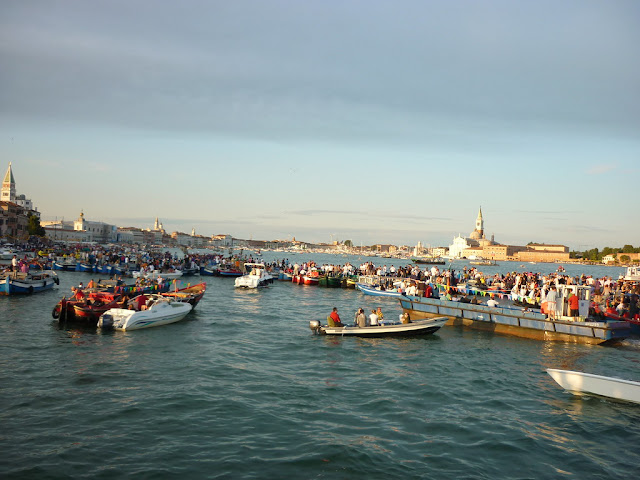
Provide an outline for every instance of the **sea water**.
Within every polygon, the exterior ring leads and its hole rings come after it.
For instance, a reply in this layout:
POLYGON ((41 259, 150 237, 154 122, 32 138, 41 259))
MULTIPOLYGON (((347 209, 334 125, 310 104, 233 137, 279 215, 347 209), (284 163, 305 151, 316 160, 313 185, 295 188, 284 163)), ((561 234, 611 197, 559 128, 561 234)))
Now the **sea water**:
MULTIPOLYGON (((387 318, 401 313, 397 300, 369 297, 355 290, 332 289, 281 282, 257 291, 234 289, 232 278, 190 277, 192 283, 206 280, 209 290, 195 310, 181 323, 131 332, 109 332, 58 323, 50 316, 55 303, 76 284, 98 276, 64 271, 58 289, 31 296, 0 298, 0 477, 7 478, 361 478, 511 479, 528 478, 635 478, 639 461, 640 406, 593 397, 576 397, 560 388, 546 373, 545 368, 561 368, 639 380, 640 344, 632 339, 614 347, 536 341, 447 326, 432 335, 413 338, 359 339, 313 335, 308 325, 311 319, 323 320, 335 305, 344 321, 351 322, 356 309, 381 307, 387 318)), ((276 254, 266 260, 288 257, 292 261, 315 259, 321 264, 367 261, 398 266, 402 262, 392 259, 276 254)), ((567 266, 587 273, 617 277, 621 269, 567 266)), ((517 264, 482 269, 524 270, 517 264)), ((554 264, 537 264, 543 274, 556 269, 554 264)))

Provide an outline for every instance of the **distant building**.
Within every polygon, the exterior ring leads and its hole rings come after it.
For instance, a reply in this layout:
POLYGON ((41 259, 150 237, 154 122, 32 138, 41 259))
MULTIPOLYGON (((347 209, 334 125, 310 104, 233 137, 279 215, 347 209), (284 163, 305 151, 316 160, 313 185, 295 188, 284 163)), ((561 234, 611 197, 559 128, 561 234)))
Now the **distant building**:
POLYGON ((12 170, 12 165, 10 161, 8 167, 2 182, 2 186, 0 190, 0 236, 20 240, 24 240, 28 238, 29 215, 35 215, 39 218, 40 214, 34 207, 31 200, 27 199, 25 195, 18 195, 16 192, 16 184, 12 170))
POLYGON ((88 242, 93 242, 103 244, 118 242, 118 230, 116 226, 101 222, 89 221, 85 219, 83 211, 75 221, 45 221, 41 223, 45 230, 47 238, 57 241, 88 242))
POLYGON ((453 243, 449 247, 449 256, 452 258, 468 258, 471 256, 481 256, 484 248, 495 244, 493 237, 490 240, 485 237, 483 216, 481 208, 480 206, 477 218, 476 219, 474 231, 467 237, 463 237, 459 235, 453 239, 453 243))
POLYGON ((531 244, 526 246, 506 245, 495 243, 493 235, 490 240, 485 237, 483 217, 481 207, 477 217, 474 231, 467 237, 458 236, 454 238, 453 243, 449 248, 449 257, 454 258, 468 258, 481 257, 486 259, 495 260, 537 262, 563 262, 569 260, 569 247, 561 245, 531 244))

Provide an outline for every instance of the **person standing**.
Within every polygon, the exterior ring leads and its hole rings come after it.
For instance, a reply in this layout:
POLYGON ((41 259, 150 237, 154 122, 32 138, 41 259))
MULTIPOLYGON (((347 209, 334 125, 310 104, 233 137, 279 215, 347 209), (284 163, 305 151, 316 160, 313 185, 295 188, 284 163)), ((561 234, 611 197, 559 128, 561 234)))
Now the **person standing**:
POLYGON ((13 257, 11 261, 12 270, 13 272, 17 272, 18 270, 18 263, 17 256, 15 255, 13 255, 13 257))
POLYGON ((569 297, 568 301, 570 310, 569 315, 572 317, 578 317, 579 313, 579 300, 577 294, 573 294, 569 297))
POLYGON ((552 285, 546 297, 547 305, 546 309, 550 319, 555 320, 556 318, 556 304, 558 296, 556 286, 552 285))

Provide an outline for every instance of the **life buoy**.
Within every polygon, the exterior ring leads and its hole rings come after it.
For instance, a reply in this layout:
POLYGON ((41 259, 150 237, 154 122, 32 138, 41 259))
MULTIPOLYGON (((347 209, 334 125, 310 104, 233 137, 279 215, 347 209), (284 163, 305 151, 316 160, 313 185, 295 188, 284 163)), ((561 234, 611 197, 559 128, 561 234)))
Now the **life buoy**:
POLYGON ((60 316, 60 312, 61 314, 62 307, 60 303, 57 303, 52 312, 52 316, 54 319, 58 319, 60 316))

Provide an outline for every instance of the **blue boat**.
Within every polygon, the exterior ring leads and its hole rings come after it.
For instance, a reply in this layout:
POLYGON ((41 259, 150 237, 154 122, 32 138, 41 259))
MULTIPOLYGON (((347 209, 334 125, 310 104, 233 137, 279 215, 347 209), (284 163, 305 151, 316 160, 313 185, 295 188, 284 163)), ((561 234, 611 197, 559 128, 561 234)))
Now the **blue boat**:
POLYGON ((40 273, 31 273, 13 272, 4 274, 0 279, 0 295, 9 295, 30 294, 50 290, 52 289, 54 285, 59 284, 59 280, 56 274, 51 271, 44 271, 40 273))
POLYGON ((76 271, 76 267, 77 263, 75 259, 71 260, 63 260, 59 261, 59 260, 54 261, 52 266, 53 270, 72 271, 76 271))
POLYGON ((391 291, 389 290, 381 290, 372 286, 361 283, 357 283, 356 288, 363 292, 363 293, 367 295, 388 297, 397 298, 403 297, 402 293, 401 293, 396 290, 391 291))
POLYGON ((94 266, 90 264, 80 262, 76 264, 76 271, 81 272, 94 272, 94 266))

